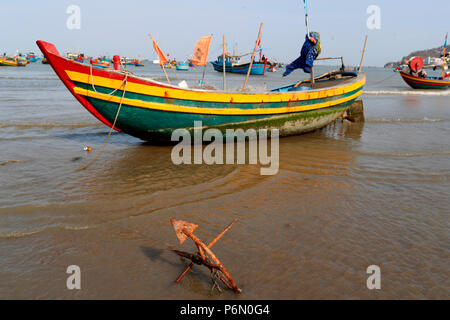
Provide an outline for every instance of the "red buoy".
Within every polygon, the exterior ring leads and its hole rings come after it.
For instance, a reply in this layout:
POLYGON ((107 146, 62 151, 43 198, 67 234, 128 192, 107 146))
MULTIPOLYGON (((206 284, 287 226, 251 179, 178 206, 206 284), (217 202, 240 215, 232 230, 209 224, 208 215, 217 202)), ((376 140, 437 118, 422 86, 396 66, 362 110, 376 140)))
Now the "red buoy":
POLYGON ((423 66, 424 66, 424 62, 422 58, 420 57, 414 57, 410 59, 409 64, 409 68, 413 71, 417 72, 421 70, 422 70, 423 66))
POLYGON ((120 56, 116 55, 113 56, 114 70, 119 71, 120 71, 120 56))

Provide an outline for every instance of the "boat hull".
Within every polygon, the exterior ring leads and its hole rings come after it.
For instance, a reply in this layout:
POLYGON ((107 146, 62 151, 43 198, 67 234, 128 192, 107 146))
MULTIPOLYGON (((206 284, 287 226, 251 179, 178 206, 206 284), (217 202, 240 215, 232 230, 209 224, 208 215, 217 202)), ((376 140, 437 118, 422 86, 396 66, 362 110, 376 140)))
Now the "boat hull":
POLYGON ((403 72, 399 72, 405 82, 412 88, 415 89, 430 89, 445 90, 450 88, 450 79, 448 80, 444 80, 436 78, 423 78, 417 77, 403 72))
POLYGON ((293 135, 312 131, 323 127, 341 117, 348 108, 361 94, 365 81, 365 77, 362 73, 350 81, 327 88, 299 92, 271 92, 263 94, 224 92, 187 89, 129 75, 125 87, 124 74, 117 71, 93 68, 73 62, 60 56, 55 47, 49 43, 38 41, 38 45, 61 80, 82 105, 102 122, 111 127, 117 115, 115 129, 147 141, 158 143, 166 143, 171 141, 172 133, 178 129, 194 130, 195 121, 201 121, 203 129, 213 128, 218 129, 226 135, 228 129, 279 129, 281 136, 293 135))

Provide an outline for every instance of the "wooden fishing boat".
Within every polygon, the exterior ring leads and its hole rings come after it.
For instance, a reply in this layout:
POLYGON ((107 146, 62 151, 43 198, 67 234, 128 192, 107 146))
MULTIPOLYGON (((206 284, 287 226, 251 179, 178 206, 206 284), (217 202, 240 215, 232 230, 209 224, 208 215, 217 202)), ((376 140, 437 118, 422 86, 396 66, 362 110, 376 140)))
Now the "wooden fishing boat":
MULTIPOLYGON (((230 73, 247 74, 251 63, 236 63, 240 60, 235 59, 238 57, 226 55, 225 58, 225 71, 230 73)), ((254 62, 252 65, 250 75, 264 75, 267 67, 267 62, 254 62)), ((219 72, 223 72, 223 55, 218 56, 217 60, 212 62, 211 63, 214 69, 219 72)))
POLYGON ((37 41, 38 46, 66 87, 83 106, 103 123, 111 127, 116 118, 115 130, 155 143, 170 142, 173 131, 179 128, 193 130, 194 121, 202 121, 203 129, 216 128, 225 134, 225 129, 278 129, 281 136, 293 135, 312 131, 324 127, 342 116, 353 102, 361 95, 367 77, 362 73, 331 73, 312 84, 307 81, 297 87, 290 85, 264 93, 232 92, 195 89, 186 89, 119 71, 101 69, 80 64, 61 57, 54 45, 43 41, 37 41))
POLYGON ((144 63, 143 63, 137 59, 130 59, 126 58, 122 60, 125 65, 130 65, 138 67, 143 67, 144 65, 144 63))
POLYGON ((178 62, 176 66, 176 70, 183 71, 188 71, 189 69, 189 65, 188 63, 178 62))
POLYGON ((28 63, 27 59, 23 57, 19 57, 17 56, 9 59, 7 58, 0 58, 0 66, 4 66, 21 67, 26 66, 28 63))
POLYGON ((96 60, 91 59, 90 62, 92 65, 93 66, 99 68, 108 68, 110 66, 110 62, 109 62, 105 60, 95 59, 96 60))
MULTIPOLYGON (((422 57, 418 56, 417 57, 413 57, 408 61, 407 66, 400 73, 403 79, 408 85, 414 89, 438 89, 445 90, 450 88, 450 74, 446 72, 448 68, 446 59, 447 55, 446 48, 447 46, 448 32, 445 37, 445 42, 443 47, 442 62, 442 70, 441 77, 433 77, 427 76, 426 72, 423 71, 425 64, 422 57)), ((432 68, 436 69, 436 65, 432 68)))
POLYGON ((414 89, 441 89, 445 90, 450 88, 450 77, 446 78, 438 77, 421 77, 407 73, 401 71, 400 74, 405 82, 414 89))
POLYGON ((36 57, 36 56, 33 52, 29 52, 26 57, 27 61, 30 62, 36 62, 41 58, 36 57))

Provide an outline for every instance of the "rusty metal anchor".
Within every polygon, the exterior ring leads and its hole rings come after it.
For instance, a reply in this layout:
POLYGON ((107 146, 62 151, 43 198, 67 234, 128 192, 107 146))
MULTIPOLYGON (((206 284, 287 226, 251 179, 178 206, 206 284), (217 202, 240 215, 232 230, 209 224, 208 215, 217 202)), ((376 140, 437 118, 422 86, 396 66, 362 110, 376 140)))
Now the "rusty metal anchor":
POLYGON ((177 250, 172 250, 177 254, 184 258, 191 260, 191 262, 175 281, 175 283, 181 282, 181 280, 193 266, 195 264, 204 265, 217 274, 219 279, 230 289, 239 294, 241 291, 223 265, 210 249, 235 223, 238 220, 235 220, 228 226, 213 240, 207 246, 198 238, 193 234, 198 225, 184 221, 171 218, 169 219, 174 228, 180 244, 182 244, 187 238, 191 238, 197 246, 198 252, 194 254, 192 254, 177 250))

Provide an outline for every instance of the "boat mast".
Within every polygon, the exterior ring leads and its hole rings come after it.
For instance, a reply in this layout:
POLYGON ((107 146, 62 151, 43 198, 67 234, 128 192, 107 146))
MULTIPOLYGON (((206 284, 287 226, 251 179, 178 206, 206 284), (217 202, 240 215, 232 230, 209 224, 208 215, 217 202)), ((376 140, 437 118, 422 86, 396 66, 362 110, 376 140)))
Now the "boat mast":
POLYGON ((225 92, 226 88, 226 65, 225 60, 226 48, 225 39, 225 35, 223 35, 223 67, 223 89, 225 92))
POLYGON ((445 38, 445 41, 443 51, 443 58, 442 67, 442 78, 444 81, 445 71, 447 66, 446 61, 446 49, 448 37, 448 31, 445 38))
POLYGON ((245 91, 248 79, 251 72, 253 62, 257 48, 260 42, 261 37, 261 33, 263 25, 261 22, 258 35, 252 55, 249 67, 246 78, 244 84, 243 89, 241 90, 245 91))

